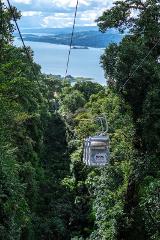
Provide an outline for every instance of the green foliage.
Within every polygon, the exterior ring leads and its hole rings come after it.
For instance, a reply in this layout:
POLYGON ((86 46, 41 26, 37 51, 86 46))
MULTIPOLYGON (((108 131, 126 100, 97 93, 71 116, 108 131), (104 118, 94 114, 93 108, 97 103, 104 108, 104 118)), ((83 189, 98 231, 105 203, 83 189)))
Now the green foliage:
POLYGON ((143 113, 144 117, 143 124, 144 122, 143 129, 143 133, 146 149, 147 147, 147 151, 154 154, 155 152, 160 153, 160 106, 160 102, 159 98, 160 94, 160 89, 159 84, 157 85, 152 87, 152 88, 148 93, 145 101, 143 107, 143 113))
POLYGON ((143 184, 141 185, 140 198, 140 205, 143 212, 144 218, 144 220, 149 237, 151 237, 151 239, 157 239, 158 235, 159 237, 160 221, 160 214, 159 216, 160 208, 160 198, 159 193, 160 185, 159 178, 156 178, 150 177, 149 176, 145 178, 143 184))
POLYGON ((128 107, 124 105, 124 104, 116 94, 110 90, 105 95, 100 97, 99 95, 91 97, 90 102, 86 105, 89 106, 93 114, 99 114, 105 113, 107 117, 109 123, 110 143, 111 143, 110 148, 111 153, 110 160, 110 165, 100 172, 102 174, 93 178, 94 193, 95 199, 93 202, 93 208, 96 218, 95 224, 96 222, 97 229, 91 234, 90 239, 117 239, 117 232, 120 218, 125 218, 124 205, 124 196, 127 190, 128 183, 130 174, 132 173, 132 164, 134 160, 135 154, 133 148, 133 142, 132 142, 134 131, 132 120, 130 116, 130 111, 128 107))
POLYGON ((12 124, 12 120, 15 115, 15 111, 17 110, 17 106, 11 103, 8 103, 5 98, 1 96, 0 102, 1 106, 0 113, 0 212, 1 216, 0 225, 0 233, 1 239, 8 239, 6 240, 15 239, 19 239, 23 228, 28 225, 30 221, 29 210, 27 202, 25 198, 25 186, 20 180, 19 173, 20 169, 20 165, 17 161, 16 154, 17 149, 13 147, 13 143, 11 140, 11 136, 8 125, 12 124))
MULTIPOLYGON (((96 85, 92 87, 99 93, 90 96, 89 101, 80 109, 75 109, 75 112, 72 112, 72 121, 68 120, 71 118, 66 118, 67 122, 71 127, 71 140, 69 144, 71 153, 71 169, 72 177, 66 178, 64 183, 72 193, 74 210, 72 217, 71 225, 72 238, 97 239, 116 239, 119 220, 125 216, 124 205, 124 196, 127 190, 130 175, 132 172, 132 166, 135 156, 133 145, 134 128, 132 121, 130 108, 110 89, 105 92, 104 87, 100 87, 99 92, 96 85), (109 123, 109 129, 111 144, 111 165, 102 170, 85 168, 82 162, 82 142, 85 137, 95 135, 96 133, 101 131, 101 126, 95 121, 96 117, 105 114, 109 123), (73 130, 75 141, 72 137, 72 132, 73 130)), ((70 89, 67 96, 69 97, 72 91, 70 89)), ((86 96, 85 87, 82 93, 86 96)), ((75 85, 71 88, 75 89, 75 85)))
MULTIPOLYGON (((159 178, 160 174, 159 160, 160 146, 160 124, 159 120, 160 110, 159 96, 160 92, 160 71, 158 58, 160 53, 159 43, 158 43, 160 28, 159 20, 160 16, 159 1, 124 0, 126 1, 116 1, 111 9, 106 10, 97 21, 101 31, 114 27, 123 32, 126 28, 128 33, 120 44, 111 44, 106 50, 101 59, 109 85, 107 89, 99 84, 83 79, 75 79, 70 76, 65 80, 59 76, 42 75, 39 66, 33 62, 33 51, 28 48, 37 78, 34 74, 23 49, 12 46, 14 25, 11 23, 12 17, 6 7, 3 8, 3 32, 4 32, 0 62, 0 194, 0 239, 12 240, 67 239, 114 240, 118 239, 135 240, 158 240, 160 236, 160 198, 159 194, 160 184, 159 178), (109 125, 110 149, 110 162, 105 168, 90 168, 85 166, 82 161, 84 138, 95 135, 101 132, 101 127, 96 118, 102 115, 106 115, 109 125), (119 90, 128 79, 126 86, 121 92, 119 90), (146 55, 145 61, 139 66, 146 55)), ((20 18, 20 13, 14 8, 16 18, 20 18)))
MULTIPOLYGON (((33 73, 31 65, 24 53, 24 49, 14 47, 6 42, 3 43, 2 54, 0 69, 0 80, 1 84, 0 89, 0 149, 0 200, 1 210, 0 233, 0 239, 16 240, 25 239, 36 239, 63 238, 67 231, 70 207, 65 203, 70 201, 65 188, 61 182, 68 174, 69 168, 69 161, 67 161, 67 145, 65 135, 65 127, 63 121, 57 114, 53 115, 53 109, 48 104, 52 105, 53 91, 60 91, 62 85, 55 80, 54 86, 49 82, 53 83, 52 79, 48 79, 40 74, 40 67, 32 61, 36 73, 33 73), (55 125, 52 124, 54 120, 55 125)), ((12 36, 13 25, 9 25, 7 31, 6 36, 12 36)), ((4 8, 4 20, 7 28, 7 21, 10 22, 11 18, 6 19, 8 12, 4 8)), ((33 55, 32 51, 28 49, 32 59, 33 55)))
POLYGON ((104 87, 97 83, 96 83, 89 81, 78 81, 76 84, 75 82, 74 89, 79 91, 83 94, 85 99, 87 100, 85 101, 88 101, 91 95, 99 93, 100 91, 104 92, 104 87))
POLYGON ((79 91, 75 90, 74 91, 72 90, 73 91, 69 93, 71 94, 67 94, 67 92, 65 96, 63 99, 62 103, 63 109, 61 110, 65 112, 69 112, 73 113, 79 108, 83 107, 85 103, 85 100, 83 96, 79 91))
POLYGON ((160 16, 159 13, 159 6, 158 1, 147 1, 144 3, 141 1, 136 1, 133 0, 129 1, 119 1, 115 2, 115 6, 109 10, 108 10, 97 20, 101 30, 104 31, 109 28, 114 27, 120 29, 129 28, 131 35, 126 36, 118 47, 115 43, 111 45, 106 50, 105 54, 102 57, 102 63, 111 86, 114 85, 118 91, 119 91, 125 82, 130 78, 125 87, 125 92, 123 93, 126 100, 132 106, 133 112, 136 118, 140 117, 142 113, 142 106, 145 100, 148 91, 150 86, 157 82, 159 78, 159 66, 157 60, 158 55, 159 57, 159 44, 157 44, 159 37, 159 28, 160 28, 158 20, 160 16), (138 17, 133 17, 132 14, 133 11, 137 11, 138 17), (150 53, 150 50, 155 44, 157 45, 150 53), (139 63, 145 58, 145 59, 142 64, 139 63), (146 58, 148 52, 151 54, 146 58), (138 65, 140 67, 137 69, 138 65))
MULTIPOLYGON (((159 209, 155 209, 153 201, 158 208, 158 199, 153 193, 158 185, 159 159, 159 97, 159 92, 160 72, 158 59, 160 52, 159 43, 160 23, 159 25, 160 13, 160 6, 157 0, 149 1, 126 0, 124 1, 116 1, 111 9, 106 10, 97 20, 100 30, 105 32, 109 28, 115 27, 122 32, 126 30, 128 33, 119 45, 112 44, 106 49, 104 54, 101 59, 110 88, 122 98, 124 102, 130 106, 130 113, 133 117, 133 121, 135 129, 131 137, 133 141, 133 147, 136 151, 136 158, 134 157, 132 162, 133 166, 133 171, 128 180, 128 184, 124 198, 124 216, 120 216, 118 226, 116 226, 115 239, 159 239, 159 225, 157 225, 157 213, 159 217, 159 209), (152 213, 151 209, 154 209, 152 213)), ((124 149, 122 144, 116 153, 122 153, 124 149)), ((124 135, 129 134, 129 127, 124 135)), ((128 153, 132 150, 129 146, 128 153)))

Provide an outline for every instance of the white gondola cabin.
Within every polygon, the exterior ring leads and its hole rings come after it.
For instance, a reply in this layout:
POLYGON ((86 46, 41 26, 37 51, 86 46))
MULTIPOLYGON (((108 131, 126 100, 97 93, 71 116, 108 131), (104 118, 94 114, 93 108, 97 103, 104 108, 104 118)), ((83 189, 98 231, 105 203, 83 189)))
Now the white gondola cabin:
POLYGON ((84 145, 83 162, 88 166, 104 166, 109 163, 109 136, 107 133, 106 136, 102 135, 91 137, 85 139, 84 145))

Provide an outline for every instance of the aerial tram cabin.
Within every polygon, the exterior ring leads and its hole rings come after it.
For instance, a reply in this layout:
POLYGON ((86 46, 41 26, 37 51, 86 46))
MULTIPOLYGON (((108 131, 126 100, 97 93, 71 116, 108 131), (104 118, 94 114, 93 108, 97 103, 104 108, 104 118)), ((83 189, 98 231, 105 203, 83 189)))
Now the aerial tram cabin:
POLYGON ((104 166, 109 163, 109 138, 108 129, 108 125, 106 117, 98 117, 97 119, 100 121, 102 129, 101 133, 96 135, 96 136, 86 138, 84 142, 83 157, 83 162, 88 166, 92 166, 96 167, 100 166, 104 166), (104 121, 105 123, 105 129, 104 126, 104 121))
POLYGON ((84 145, 83 162, 88 166, 104 166, 109 163, 109 137, 108 135, 104 136, 100 135, 98 136, 90 137, 85 139, 84 145))
MULTIPOLYGON (((103 132, 100 134, 95 136, 91 136, 85 139, 84 143, 83 158, 83 162, 88 166, 104 166, 108 164, 109 162, 109 139, 108 128, 107 121, 106 124, 107 128, 105 132, 103 132)), ((101 118, 100 120, 102 120, 101 118)))

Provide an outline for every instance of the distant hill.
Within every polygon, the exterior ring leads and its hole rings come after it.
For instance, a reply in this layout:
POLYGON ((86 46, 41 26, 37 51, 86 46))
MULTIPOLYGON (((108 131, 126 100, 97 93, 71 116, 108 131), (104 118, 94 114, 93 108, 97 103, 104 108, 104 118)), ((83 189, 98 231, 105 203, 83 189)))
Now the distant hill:
MULTIPOLYGON (((74 36, 73 42, 73 46, 93 47, 98 48, 104 48, 113 42, 118 43, 122 40, 123 36, 113 29, 110 30, 105 33, 103 33, 99 32, 97 27, 77 27, 74 36)), ((37 42, 45 42, 55 44, 70 45, 71 30, 70 28, 58 29, 46 28, 48 29, 27 29, 28 33, 26 32, 26 28, 23 34, 24 40, 28 41, 37 42)))
MULTIPOLYGON (((71 27, 66 27, 64 28, 23 28, 21 29, 22 33, 27 33, 40 34, 38 33, 43 34, 50 34, 48 35, 52 34, 54 35, 57 34, 64 34, 71 33, 72 29, 71 27)), ((96 26, 76 26, 75 32, 76 30, 76 32, 89 31, 98 31, 98 27, 96 26)))

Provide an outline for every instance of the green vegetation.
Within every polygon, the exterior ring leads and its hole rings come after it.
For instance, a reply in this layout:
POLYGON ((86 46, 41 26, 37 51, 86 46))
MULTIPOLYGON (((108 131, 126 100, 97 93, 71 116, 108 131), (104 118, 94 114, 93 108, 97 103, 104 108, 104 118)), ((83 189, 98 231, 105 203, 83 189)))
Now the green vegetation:
MULTIPOLYGON (((1 40, 0 71, 0 191, 0 239, 5 240, 84 240, 160 240, 160 104, 160 66, 159 62, 160 50, 160 20, 160 9, 159 0, 126 0, 124 1, 117 1, 111 9, 106 11, 97 21, 101 31, 105 31, 109 28, 116 28, 121 31, 129 28, 129 33, 119 45, 113 44, 106 48, 105 52, 101 59, 108 81, 108 86, 104 87, 87 79, 74 79, 70 76, 64 80, 60 76, 42 75, 40 71, 40 66, 34 63, 32 50, 28 49, 31 56, 34 72, 23 48, 17 48, 12 45, 14 27, 12 23, 12 16, 4 6, 3 11, 3 39, 1 40), (94 121, 98 115, 106 114, 109 124, 110 146, 110 164, 103 168, 89 168, 82 163, 83 141, 85 137, 94 135, 100 131, 100 125, 94 121), (133 10, 138 14, 133 16, 133 10), (140 64, 146 55, 145 61, 140 64)), ((14 9, 17 19, 21 15, 14 9)))

